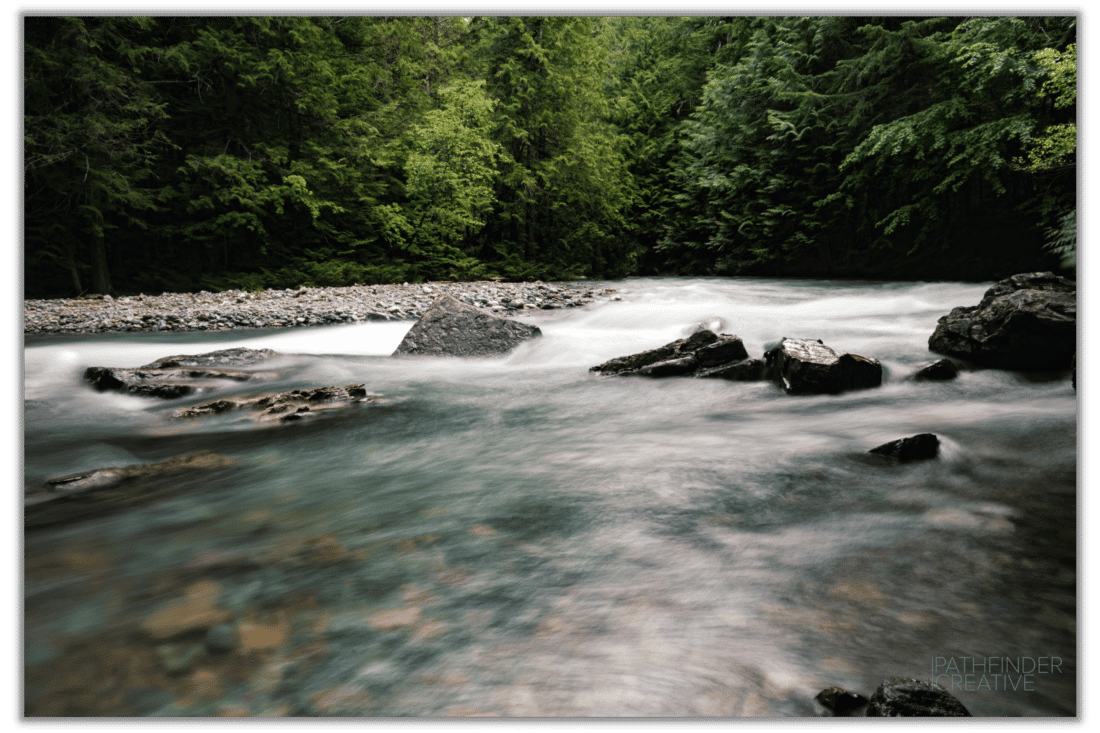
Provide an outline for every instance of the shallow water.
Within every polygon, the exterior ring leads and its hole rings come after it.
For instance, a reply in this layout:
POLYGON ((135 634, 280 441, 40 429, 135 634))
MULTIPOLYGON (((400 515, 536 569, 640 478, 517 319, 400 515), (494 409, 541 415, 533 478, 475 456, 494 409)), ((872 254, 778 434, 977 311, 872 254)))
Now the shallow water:
POLYGON ((110 516, 28 533, 25 538, 25 704, 29 715, 680 716, 814 716, 813 696, 832 684, 867 695, 888 675, 931 679, 962 658, 1058 658, 1059 668, 1026 679, 988 678, 954 692, 974 715, 1076 715, 1076 397, 1067 373, 1045 375, 968 368, 952 383, 915 383, 906 378, 934 358, 926 344, 938 318, 955 306, 975 304, 989 285, 676 278, 615 281, 621 302, 525 315, 544 335, 503 357, 473 360, 389 357, 412 322, 269 331, 26 338, 25 353, 25 484, 31 491, 49 477, 99 467, 153 462, 207 448, 237 460, 235 465, 177 478, 173 497, 110 516), (168 413, 203 397, 171 402, 95 392, 80 381, 87 366, 137 366, 171 354, 190 354, 237 346, 276 349, 289 373, 270 388, 363 383, 386 400, 322 420, 257 431, 244 417, 226 416, 181 424, 168 413), (752 357, 783 336, 822 339, 828 346, 880 359, 887 374, 882 388, 833 396, 788 397, 770 383, 600 377, 587 367, 683 337, 701 323, 741 337, 752 357), (202 651, 202 634, 169 647, 142 634, 142 622, 204 583, 241 635, 233 653, 202 651), (896 467, 865 453, 880 443, 923 432, 941 436, 939 459, 896 467), (170 671, 172 654, 192 655, 170 671))

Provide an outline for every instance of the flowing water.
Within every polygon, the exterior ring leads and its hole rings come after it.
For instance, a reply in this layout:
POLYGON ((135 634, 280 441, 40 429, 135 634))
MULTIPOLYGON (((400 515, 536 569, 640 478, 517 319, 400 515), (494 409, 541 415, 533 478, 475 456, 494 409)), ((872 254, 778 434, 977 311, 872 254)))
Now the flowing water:
POLYGON ((906 377, 935 358, 926 345, 938 318, 955 306, 976 304, 988 284, 653 278, 613 282, 622 301, 523 315, 544 333, 505 356, 475 360, 389 357, 412 322, 362 324, 280 331, 32 337, 25 340, 25 482, 28 492, 50 477, 98 467, 150 463, 195 450, 218 450, 235 464, 175 478, 171 497, 116 514, 26 533, 24 580, 25 706, 29 715, 672 716, 813 716, 815 693, 833 684, 868 696, 883 679, 973 672, 963 657, 988 665, 968 679, 939 678, 976 715, 1076 715, 1076 396, 1067 373, 1045 375, 969 368, 949 383, 913 382, 906 377), (169 412, 202 397, 172 402, 93 391, 80 378, 88 365, 134 367, 168 355, 236 347, 277 349, 288 372, 272 389, 363 383, 386 400, 322 419, 262 429, 233 414, 180 424, 169 412), (605 377, 588 373, 591 365, 680 339, 701 323, 741 337, 752 357, 783 336, 821 339, 832 348, 878 358, 886 373, 882 387, 834 396, 787 396, 769 382, 605 377), (207 651, 201 633, 169 642, 149 639, 142 624, 184 598, 203 597, 198 609, 234 623, 238 640, 232 652, 207 651), (866 452, 885 442, 927 431, 941 437, 940 457, 894 466, 866 452))

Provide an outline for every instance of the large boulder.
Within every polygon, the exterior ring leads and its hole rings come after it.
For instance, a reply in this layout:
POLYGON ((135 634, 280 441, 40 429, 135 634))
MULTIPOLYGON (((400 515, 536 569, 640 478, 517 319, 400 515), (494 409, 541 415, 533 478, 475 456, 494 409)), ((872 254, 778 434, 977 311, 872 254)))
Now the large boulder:
POLYGON ((721 378, 737 381, 747 381, 763 378, 762 362, 757 359, 750 359, 742 341, 739 337, 727 334, 717 334, 705 328, 696 331, 689 336, 669 343, 661 347, 614 359, 590 368, 590 371, 611 375, 635 375, 651 377, 685 376, 721 378))
POLYGON ((178 492, 179 485, 171 480, 184 474, 227 467, 235 464, 235 460, 211 451, 201 451, 167 459, 158 463, 102 468, 48 479, 41 491, 27 496, 24 502, 24 528, 29 530, 103 515, 134 505, 168 497, 178 492))
POLYGON ((486 356, 506 353, 528 339, 541 336, 541 331, 538 327, 499 317, 472 305, 462 302, 451 296, 444 296, 437 299, 407 333, 393 355, 470 356, 486 356))
POLYGON ((866 713, 866 717, 973 717, 960 701, 939 685, 914 679, 893 677, 886 679, 871 696, 866 713))
POLYGON ((992 286, 977 306, 958 307, 939 319, 938 324, 928 343, 931 351, 969 360, 985 366, 1009 369, 1048 370, 1069 368, 1076 349, 1076 282, 1049 272, 1015 275, 992 286))
POLYGON ((195 355, 185 355, 166 357, 137 368, 88 367, 83 378, 99 391, 116 391, 134 395, 171 399, 214 390, 228 382, 271 379, 278 375, 276 371, 248 370, 240 368, 258 364, 277 356, 277 352, 267 349, 255 350, 244 348, 236 348, 195 355))
POLYGON ((779 344, 765 353, 767 376, 777 383, 789 394, 799 395, 810 394, 834 394, 849 390, 877 387, 882 384, 882 366, 877 360, 859 355, 846 353, 839 354, 819 340, 783 338, 779 344))
POLYGON ((177 410, 171 415, 175 418, 194 418, 240 411, 248 412, 256 422, 286 423, 312 418, 325 413, 348 408, 361 403, 374 403, 379 401, 380 395, 367 392, 361 383, 342 387, 330 386, 261 394, 228 396, 177 410))

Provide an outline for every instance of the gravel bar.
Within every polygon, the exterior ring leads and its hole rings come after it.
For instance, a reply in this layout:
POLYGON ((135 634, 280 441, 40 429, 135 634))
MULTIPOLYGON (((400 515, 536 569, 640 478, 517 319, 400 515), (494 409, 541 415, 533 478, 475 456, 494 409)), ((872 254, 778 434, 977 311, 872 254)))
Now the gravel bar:
POLYGON ((578 307, 600 300, 616 300, 615 290, 581 282, 561 283, 510 283, 485 281, 464 283, 442 282, 269 290, 258 292, 230 291, 112 297, 104 294, 70 299, 24 300, 24 333, 90 333, 144 331, 217 331, 237 329, 286 328, 360 322, 364 321, 417 320, 435 299, 445 294, 504 315, 521 313, 527 310, 578 307))

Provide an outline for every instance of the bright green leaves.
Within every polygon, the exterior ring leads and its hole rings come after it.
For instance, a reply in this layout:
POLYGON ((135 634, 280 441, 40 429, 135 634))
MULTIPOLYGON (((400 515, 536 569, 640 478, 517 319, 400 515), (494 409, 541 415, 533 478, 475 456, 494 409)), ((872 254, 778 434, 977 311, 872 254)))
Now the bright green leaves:
POLYGON ((497 177, 497 162, 502 152, 500 146, 489 138, 492 125, 492 101, 484 94, 484 82, 460 82, 441 90, 442 107, 428 112, 411 133, 412 149, 405 163, 406 190, 413 219, 418 221, 417 238, 429 242, 453 243, 461 239, 468 227, 474 234, 482 227, 494 201, 493 187, 497 177))
POLYGON ((486 79, 485 92, 496 103, 491 138, 502 147, 493 217, 480 238, 479 257, 501 261, 503 271, 517 277, 621 273, 627 269, 630 255, 622 213, 631 194, 631 181, 621 152, 622 140, 608 121, 609 107, 604 88, 607 76, 608 51, 604 20, 586 17, 476 18, 471 25, 472 53, 486 79))
MULTIPOLYGON (((1033 58, 1046 77, 1039 92, 1040 97, 1052 99, 1055 109, 1068 109, 1075 106, 1077 78, 1076 59, 1076 44, 1070 44, 1065 51, 1060 52, 1052 48, 1045 48, 1035 53, 1033 58)), ((1046 171, 1072 164, 1077 142, 1076 122, 1066 122, 1048 126, 1031 141, 1026 158, 1016 161, 1021 168, 1034 172, 1046 171)))

